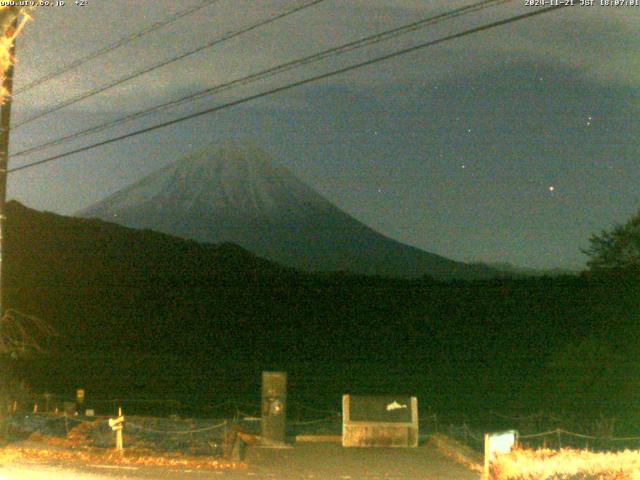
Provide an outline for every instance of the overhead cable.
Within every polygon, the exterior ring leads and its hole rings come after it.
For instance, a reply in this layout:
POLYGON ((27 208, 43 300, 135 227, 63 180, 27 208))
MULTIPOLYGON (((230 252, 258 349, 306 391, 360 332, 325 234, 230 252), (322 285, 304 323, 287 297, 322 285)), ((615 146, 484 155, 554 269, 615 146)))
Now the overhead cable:
POLYGON ((434 40, 422 43, 345 67, 294 82, 201 111, 105 140, 17 167, 8 170, 9 173, 16 172, 54 161, 79 153, 93 149, 139 135, 229 108, 304 85, 382 62, 403 55, 487 30, 565 8, 568 5, 560 5, 541 8, 530 12, 493 22, 434 40))
POLYGON ((460 16, 476 12, 482 9, 492 6, 513 1, 514 0, 484 0, 475 4, 432 16, 383 32, 365 37, 360 39, 282 64, 190 94, 177 99, 94 126, 20 151, 11 155, 12 158, 34 153, 66 142, 154 114, 161 111, 219 92, 265 79, 302 66, 318 62, 333 55, 340 55, 370 45, 391 39, 410 32, 460 16))
POLYGON ((303 4, 288 9, 283 12, 252 24, 248 26, 235 31, 226 33, 215 38, 206 44, 195 49, 190 50, 179 55, 126 75, 109 83, 79 94, 34 115, 12 125, 12 129, 15 130, 23 126, 66 107, 87 99, 111 89, 129 81, 207 49, 266 25, 322 2, 326 0, 310 0, 303 4))

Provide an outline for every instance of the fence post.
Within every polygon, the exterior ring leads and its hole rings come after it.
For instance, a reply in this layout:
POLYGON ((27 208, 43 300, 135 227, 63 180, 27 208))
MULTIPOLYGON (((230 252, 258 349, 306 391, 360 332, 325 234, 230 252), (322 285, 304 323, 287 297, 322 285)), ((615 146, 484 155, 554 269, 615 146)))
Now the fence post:
POLYGON ((561 436, 561 430, 559 429, 556 430, 558 441, 559 449, 563 448, 562 447, 561 436))

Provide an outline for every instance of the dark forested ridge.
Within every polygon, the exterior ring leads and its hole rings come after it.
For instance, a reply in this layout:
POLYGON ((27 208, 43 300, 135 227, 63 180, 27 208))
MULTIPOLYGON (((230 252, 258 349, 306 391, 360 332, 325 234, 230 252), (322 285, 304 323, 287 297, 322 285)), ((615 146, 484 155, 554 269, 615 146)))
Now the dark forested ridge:
POLYGON ((290 393, 295 397, 332 402, 345 392, 413 392, 435 409, 568 408, 580 401, 596 412, 632 407, 637 396, 640 284, 636 274, 567 276, 473 281, 396 280, 347 274, 307 274, 278 266, 233 245, 204 245, 148 231, 138 231, 95 220, 86 220, 33 211, 13 201, 7 207, 5 298, 8 306, 49 321, 60 334, 48 343, 49 354, 18 359, 15 366, 34 390, 70 394, 79 385, 98 396, 165 395, 174 398, 185 394, 211 401, 230 394, 258 396, 259 371, 276 367, 290 372, 290 393))

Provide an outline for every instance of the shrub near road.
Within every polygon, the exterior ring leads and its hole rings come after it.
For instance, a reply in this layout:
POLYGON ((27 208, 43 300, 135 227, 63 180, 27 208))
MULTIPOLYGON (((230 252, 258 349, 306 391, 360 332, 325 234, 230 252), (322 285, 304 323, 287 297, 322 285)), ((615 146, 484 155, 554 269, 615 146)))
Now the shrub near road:
POLYGON ((568 480, 640 480, 640 451, 605 452, 599 453, 582 450, 562 449, 558 451, 546 449, 538 450, 515 450, 509 454, 499 456, 492 464, 491 473, 491 480, 553 480, 557 479, 568 480))

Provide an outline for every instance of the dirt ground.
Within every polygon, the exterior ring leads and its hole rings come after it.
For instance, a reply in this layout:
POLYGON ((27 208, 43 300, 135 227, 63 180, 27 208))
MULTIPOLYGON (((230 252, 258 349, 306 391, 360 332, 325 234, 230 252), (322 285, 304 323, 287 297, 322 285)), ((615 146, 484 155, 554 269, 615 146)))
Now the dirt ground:
POLYGON ((324 479, 328 480, 339 479, 393 479, 397 480, 422 479, 442 479, 476 480, 481 476, 454 462, 433 447, 423 446, 414 449, 368 448, 344 448, 337 444, 301 444, 289 449, 277 450, 255 449, 247 451, 247 461, 258 474, 276 472, 276 478, 289 479, 324 479))
POLYGON ((237 470, 209 471, 154 467, 119 467, 95 464, 79 465, 50 462, 46 464, 30 462, 23 459, 19 463, 7 462, 0 467, 0 480, 50 480, 54 478, 62 480, 156 479, 163 480, 194 479, 259 480, 263 479, 288 480, 443 480, 478 480, 480 475, 454 462, 432 446, 422 446, 415 449, 346 449, 337 444, 316 444, 299 444, 290 448, 270 449, 251 447, 247 449, 245 460, 248 468, 237 470))

